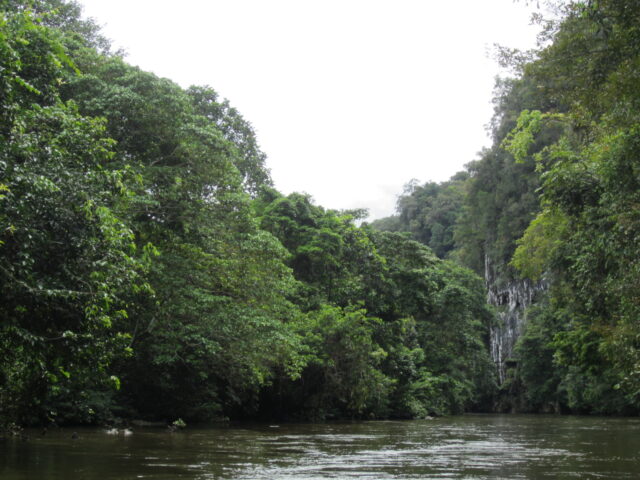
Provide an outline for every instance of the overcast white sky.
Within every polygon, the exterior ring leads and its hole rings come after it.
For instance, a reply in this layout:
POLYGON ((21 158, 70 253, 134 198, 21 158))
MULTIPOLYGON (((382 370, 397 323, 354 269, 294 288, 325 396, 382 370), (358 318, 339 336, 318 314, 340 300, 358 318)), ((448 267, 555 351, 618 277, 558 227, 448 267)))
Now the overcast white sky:
POLYGON ((534 47, 537 28, 529 25, 531 10, 524 1, 502 0, 157 0, 80 0, 86 15, 94 18, 116 47, 126 49, 128 62, 183 85, 209 85, 230 101, 254 127, 277 188, 283 192, 302 191, 311 194, 318 204, 328 208, 369 208, 370 220, 394 213, 396 198, 405 183, 414 178, 420 181, 444 181, 476 157, 479 150, 490 143, 484 129, 492 114, 491 95, 498 67, 488 54, 495 43, 521 48, 534 47))

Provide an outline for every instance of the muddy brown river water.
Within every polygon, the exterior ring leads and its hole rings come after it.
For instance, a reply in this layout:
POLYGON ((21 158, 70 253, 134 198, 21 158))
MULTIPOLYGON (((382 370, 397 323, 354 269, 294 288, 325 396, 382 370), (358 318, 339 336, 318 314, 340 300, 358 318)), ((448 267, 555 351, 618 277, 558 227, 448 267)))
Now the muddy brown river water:
POLYGON ((512 415, 465 415, 431 420, 312 424, 245 424, 188 429, 174 433, 159 429, 134 428, 131 435, 109 434, 103 429, 78 429, 78 439, 71 439, 72 430, 63 429, 50 431, 44 436, 31 431, 29 440, 6 438, 0 441, 0 480, 35 480, 222 479, 525 479, 553 478, 558 479, 640 479, 640 418, 571 417, 512 415))

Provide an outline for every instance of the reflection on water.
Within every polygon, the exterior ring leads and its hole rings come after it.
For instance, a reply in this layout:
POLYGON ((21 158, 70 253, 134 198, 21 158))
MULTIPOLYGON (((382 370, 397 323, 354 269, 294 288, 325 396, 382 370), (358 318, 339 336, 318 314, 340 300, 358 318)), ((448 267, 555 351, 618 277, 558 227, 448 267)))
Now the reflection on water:
POLYGON ((640 419, 503 415, 469 415, 420 421, 395 421, 328 424, 239 425, 172 433, 161 430, 137 429, 131 436, 109 435, 102 429, 80 430, 78 439, 71 439, 71 430, 50 431, 43 437, 33 431, 28 441, 11 438, 0 440, 0 479, 6 480, 49 479, 53 480, 154 479, 411 479, 415 478, 496 479, 579 478, 640 479, 640 419))

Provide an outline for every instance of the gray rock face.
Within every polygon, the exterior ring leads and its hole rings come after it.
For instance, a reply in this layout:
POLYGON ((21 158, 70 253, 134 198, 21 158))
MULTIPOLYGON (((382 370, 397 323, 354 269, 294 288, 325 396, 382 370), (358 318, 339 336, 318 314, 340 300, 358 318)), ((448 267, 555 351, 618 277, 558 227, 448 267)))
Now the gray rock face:
POLYGON ((489 257, 485 254, 485 282, 488 290, 487 299, 488 303, 496 307, 498 314, 498 320, 490 331, 490 339, 491 355, 497 369, 499 382, 501 384, 506 380, 506 363, 512 355, 517 340, 522 333, 526 320, 525 310, 532 304, 535 294, 547 288, 544 281, 535 283, 526 279, 502 278, 496 273, 496 269, 489 257))

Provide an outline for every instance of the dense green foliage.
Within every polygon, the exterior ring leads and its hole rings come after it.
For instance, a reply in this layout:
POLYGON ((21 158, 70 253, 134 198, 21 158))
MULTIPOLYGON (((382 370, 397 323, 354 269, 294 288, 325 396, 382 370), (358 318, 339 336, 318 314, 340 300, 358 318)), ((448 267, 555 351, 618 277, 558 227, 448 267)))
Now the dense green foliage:
POLYGON ((399 234, 381 233, 353 226, 353 212, 327 212, 311 203, 308 197, 297 194, 284 197, 270 191, 260 199, 262 226, 277 235, 293 255, 288 261, 301 285, 297 302, 310 317, 300 333, 311 352, 324 352, 319 358, 314 353, 297 382, 279 381, 276 386, 278 395, 290 398, 286 403, 289 409, 297 405, 316 416, 326 413, 336 415, 345 410, 354 415, 414 417, 434 413, 461 412, 485 399, 493 387, 490 364, 486 352, 486 327, 492 316, 485 306, 481 281, 468 271, 437 259, 429 249, 399 234))
MULTIPOLYGON (((102 423, 124 418, 203 421, 227 417, 351 418, 412 417, 463 411, 485 403, 494 388, 486 346, 487 326, 491 319, 480 279, 467 270, 437 258, 430 249, 403 235, 379 232, 356 225, 364 211, 326 211, 301 194, 282 195, 273 188, 251 125, 210 87, 183 88, 127 64, 100 35, 93 22, 81 20, 79 6, 62 0, 0 1, 0 287, 3 295, 0 304, 0 423, 102 423)), ((452 234, 435 237, 447 249, 452 234)))
MULTIPOLYGON (((495 145, 466 167, 470 178, 462 184, 463 199, 453 211, 453 247, 445 253, 480 273, 484 271, 487 284, 509 284, 521 277, 546 283, 549 289, 526 313, 525 329, 516 349, 509 378, 501 387, 515 409, 534 411, 569 411, 583 413, 637 413, 640 408, 640 336, 638 291, 639 267, 638 221, 640 104, 640 3, 636 1, 604 0, 564 3, 560 20, 545 23, 543 47, 533 55, 510 55, 519 76, 498 83, 493 131, 495 145)), ((382 229, 408 231, 425 243, 433 242, 428 234, 442 223, 434 219, 440 208, 421 191, 441 191, 450 187, 448 183, 414 188, 398 202, 398 216, 373 224, 382 229)))
POLYGON ((397 208, 399 214, 395 217, 388 217, 372 222, 372 227, 384 231, 397 231, 410 232, 413 239, 430 247, 439 258, 447 258, 455 247, 454 230, 459 221, 465 196, 463 188, 468 177, 467 172, 460 172, 448 181, 440 184, 429 182, 421 186, 415 180, 406 184, 404 193, 399 197, 397 208))
POLYGON ((640 260, 640 163, 640 1, 607 0, 565 3, 561 19, 545 24, 543 47, 529 55, 504 54, 517 70, 517 77, 497 82, 492 146, 446 183, 408 183, 395 216, 358 226, 367 212, 326 210, 302 194, 284 195, 275 190, 251 125, 210 87, 182 87, 125 63, 90 21, 81 20, 79 6, 64 0, 0 0, 0 349, 0 423, 103 423, 125 418, 202 421, 224 418, 410 418, 503 407, 527 411, 635 414, 640 410, 640 260), (500 387, 489 354, 489 328, 498 326, 486 295, 521 280, 546 286, 526 312, 526 322, 500 387))
MULTIPOLYGON (((638 198, 640 95, 637 79, 640 69, 640 3, 635 1, 602 1, 569 7, 567 17, 554 34, 553 43, 541 53, 540 59, 527 66, 526 73, 543 85, 546 95, 569 107, 563 112, 523 112, 513 138, 529 134, 534 141, 549 130, 562 131, 554 142, 547 142, 542 149, 528 148, 520 154, 534 160, 541 175, 541 213, 519 243, 513 262, 520 270, 531 275, 544 271, 552 280, 549 305, 539 318, 550 320, 533 322, 531 329, 540 329, 547 337, 557 377, 557 392, 562 403, 574 411, 604 413, 637 412, 640 407, 638 297, 638 198)), ((527 391, 539 389, 538 382, 525 377, 527 391)))

